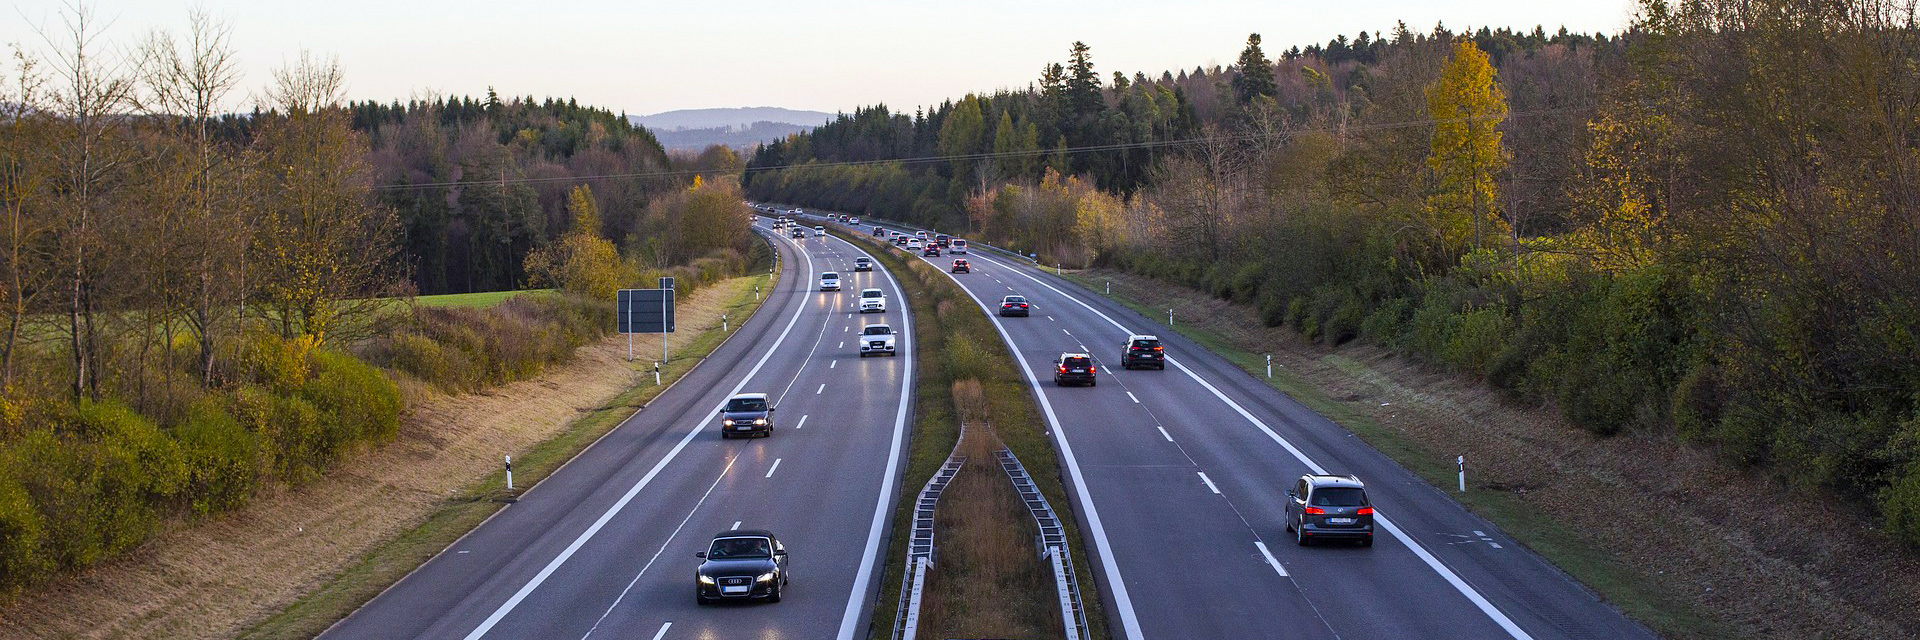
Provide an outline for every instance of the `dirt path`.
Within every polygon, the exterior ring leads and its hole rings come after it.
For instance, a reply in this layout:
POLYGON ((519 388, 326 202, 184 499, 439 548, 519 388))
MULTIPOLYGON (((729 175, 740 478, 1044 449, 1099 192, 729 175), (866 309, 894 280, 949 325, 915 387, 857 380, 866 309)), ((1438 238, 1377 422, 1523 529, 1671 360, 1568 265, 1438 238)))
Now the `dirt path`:
MULTIPOLYGON (((357 456, 309 487, 260 495, 246 508, 197 525, 176 523, 130 554, 61 580, 0 610, 0 638, 227 638, 283 608, 346 568, 370 549, 419 525, 450 494, 496 470, 503 455, 518 453, 561 432, 568 424, 640 381, 640 374, 626 362, 627 338, 617 336, 579 350, 574 360, 537 377, 478 394, 431 397, 410 407, 397 442, 357 456)), ((738 279, 700 290, 677 310, 682 329, 718 326, 720 311, 748 279, 738 279)), ((658 337, 644 337, 635 344, 642 353, 658 353, 658 337)))
POLYGON ((1228 304, 1202 293, 1122 273, 1101 270, 1080 274, 1095 283, 1111 279, 1115 293, 1155 308, 1177 308, 1235 346, 1252 353, 1272 353, 1276 368, 1293 373, 1327 398, 1406 441, 1427 457, 1438 457, 1450 473, 1453 454, 1466 454, 1478 492, 1505 492, 1546 516, 1645 586, 1632 595, 1651 596, 1655 617, 1679 599, 1709 623, 1652 622, 1682 637, 1789 638, 1920 638, 1920 557, 1867 527, 1871 517, 1820 491, 1785 488, 1763 475, 1729 467, 1709 452, 1675 442, 1669 433, 1631 433, 1600 439, 1564 422, 1552 408, 1512 402, 1484 384, 1372 347, 1330 348, 1307 342, 1288 329, 1263 327, 1251 309, 1228 304))

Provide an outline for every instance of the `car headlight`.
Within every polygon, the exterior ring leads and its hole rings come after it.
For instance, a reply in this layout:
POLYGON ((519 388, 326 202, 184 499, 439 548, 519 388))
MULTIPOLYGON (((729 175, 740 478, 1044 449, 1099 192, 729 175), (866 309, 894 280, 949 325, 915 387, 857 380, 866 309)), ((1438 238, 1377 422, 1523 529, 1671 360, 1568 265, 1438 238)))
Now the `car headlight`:
POLYGON ((769 582, 773 580, 775 575, 773 572, 768 572, 758 576, 757 579, 758 582, 769 582))
POLYGON ((764 425, 769 424, 765 418, 755 419, 753 424, 758 425, 764 425))
POLYGON ((715 580, 711 576, 703 575, 698 575, 698 581, 702 584, 711 585, 715 584, 715 580))
POLYGON ((724 426, 731 426, 734 424, 734 420, 730 418, 725 418, 722 422, 724 426))

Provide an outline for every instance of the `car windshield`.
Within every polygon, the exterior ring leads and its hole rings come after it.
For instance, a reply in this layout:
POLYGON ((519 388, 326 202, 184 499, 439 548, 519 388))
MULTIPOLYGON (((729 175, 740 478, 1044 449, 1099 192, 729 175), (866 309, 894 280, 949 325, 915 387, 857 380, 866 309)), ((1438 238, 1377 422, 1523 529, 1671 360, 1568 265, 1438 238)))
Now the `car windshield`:
POLYGON ((1325 487, 1313 491, 1310 502, 1313 506, 1330 507, 1355 507, 1367 505, 1364 489, 1345 487, 1325 487))
POLYGON ((882 325, 874 325, 868 326, 863 330, 863 335, 887 335, 891 334, 890 326, 882 325))
POLYGON ((772 557, 770 540, 762 537, 715 538, 708 553, 708 559, 722 560, 741 559, 768 559, 772 557))
POLYGON ((821 275, 821 279, 837 279, 838 275, 834 272, 826 272, 821 275))
POLYGON ((767 401, 762 398, 734 398, 730 399, 726 407, 726 411, 733 412, 746 412, 765 411, 767 407, 767 401))
POLYGON ((885 295, 879 290, 867 290, 862 292, 862 298, 881 298, 885 295))
POLYGON ((1149 350, 1160 345, 1158 340, 1136 340, 1132 342, 1132 348, 1143 350, 1149 350))

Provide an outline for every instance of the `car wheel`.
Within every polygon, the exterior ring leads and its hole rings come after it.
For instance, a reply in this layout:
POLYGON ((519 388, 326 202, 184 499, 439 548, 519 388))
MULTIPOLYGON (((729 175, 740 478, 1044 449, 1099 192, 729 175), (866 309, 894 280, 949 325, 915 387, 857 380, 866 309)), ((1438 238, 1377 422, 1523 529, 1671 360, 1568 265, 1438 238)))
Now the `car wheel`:
POLYGON ((731 434, 726 431, 722 431, 721 435, 722 439, 731 439, 731 434))
POLYGON ((1310 542, 1305 533, 1303 526, 1298 526, 1294 528, 1297 545, 1302 547, 1309 546, 1310 542))
POLYGON ((696 593, 696 604, 699 606, 705 606, 711 604, 710 600, 696 593))
POLYGON ((1369 537, 1361 539, 1360 546, 1367 548, 1372 547, 1374 541, 1372 537, 1369 537))
POLYGON ((1088 386, 1092 387, 1093 386, 1097 386, 1097 380, 1089 380, 1088 382, 1088 386))
POLYGON ((777 603, 781 601, 781 586, 777 584, 772 587, 769 595, 767 599, 768 603, 777 603))

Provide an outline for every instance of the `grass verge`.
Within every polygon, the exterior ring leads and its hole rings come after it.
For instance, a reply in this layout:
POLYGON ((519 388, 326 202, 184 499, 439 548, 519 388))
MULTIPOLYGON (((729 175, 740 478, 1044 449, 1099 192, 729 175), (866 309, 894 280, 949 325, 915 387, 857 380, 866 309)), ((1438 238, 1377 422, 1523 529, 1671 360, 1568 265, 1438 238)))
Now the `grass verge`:
MULTIPOLYGON (((968 410, 992 424, 992 433, 1027 464, 1044 496, 1063 514, 1070 504, 1056 465, 1050 474, 1044 461, 1058 461, 1034 398, 1005 344, 981 308, 942 271, 861 234, 834 229, 835 233, 868 251, 897 277, 914 313, 917 366, 914 429, 902 487, 915 492, 930 478, 956 444, 961 413, 957 405, 974 405, 972 400, 955 401, 955 381, 975 381, 980 388, 977 408, 968 410)), ((929 593, 924 600, 939 608, 938 628, 922 627, 932 637, 1057 637, 1061 629, 1049 570, 1033 592, 1022 591, 1021 567, 1045 570, 1031 544, 1009 545, 982 531, 978 547, 962 553, 948 547, 968 539, 940 540, 942 557, 956 565, 989 562, 1005 564, 993 569, 994 582, 959 579, 938 581, 942 585, 985 588, 974 592, 929 593)), ((913 507, 911 499, 902 499, 894 514, 881 591, 871 621, 875 632, 891 628, 896 612, 913 507)), ((1074 555, 1081 581, 1092 637, 1107 638, 1106 619, 1076 519, 1062 518, 1074 555)), ((967 463, 992 472, 1012 497, 1010 484, 989 456, 967 463)), ((942 498, 942 510, 947 509, 956 489, 952 486, 942 498)), ((1031 528, 1031 520, 1021 510, 1018 516, 1031 528)), ((990 510, 991 498, 978 505, 990 510)), ((977 570, 981 567, 961 566, 957 570, 977 570)))
MULTIPOLYGON (((242 638, 267 639, 312 638, 386 589, 497 512, 514 493, 505 489, 504 472, 496 472, 471 483, 443 502, 420 525, 363 554, 358 561, 283 610, 240 634, 242 638)), ((565 427, 558 435, 515 455, 516 484, 523 490, 538 483, 665 390, 669 384, 683 376, 722 343, 731 332, 722 331, 715 312, 713 324, 701 327, 691 340, 675 341, 672 360, 662 367, 662 386, 647 381, 622 393, 565 427)), ((734 329, 759 310, 756 286, 771 290, 774 277, 763 272, 764 264, 748 268, 756 275, 732 279, 715 287, 733 290, 722 303, 721 312, 729 315, 734 329)), ((651 361, 643 358, 631 364, 637 370, 651 370, 651 361)))
POLYGON ((502 291, 418 296, 413 299, 414 304, 432 307, 488 307, 518 296, 541 296, 554 294, 555 290, 551 289, 502 291))
MULTIPOLYGON (((1471 491, 1463 494, 1455 492, 1456 470, 1451 453, 1431 450, 1405 433, 1383 425, 1372 416, 1328 395, 1316 382, 1285 367, 1277 367, 1268 384, 1353 433, 1430 484, 1448 492, 1454 498, 1597 593, 1631 617, 1666 637, 1729 638, 1735 635, 1716 620, 1699 612, 1642 572, 1622 562, 1540 508, 1507 491, 1471 491)), ((1152 287, 1133 286, 1139 276, 1071 271, 1063 276, 1090 292, 1101 291, 1110 279, 1115 285, 1109 298, 1151 319, 1169 308, 1185 308, 1206 294, 1155 280, 1152 287)), ((1230 337, 1227 317, 1197 315, 1180 321, 1173 329, 1258 378, 1265 374, 1265 358, 1255 341, 1230 337)), ((1335 354, 1312 356, 1355 378, 1375 374, 1359 361, 1335 354)))

